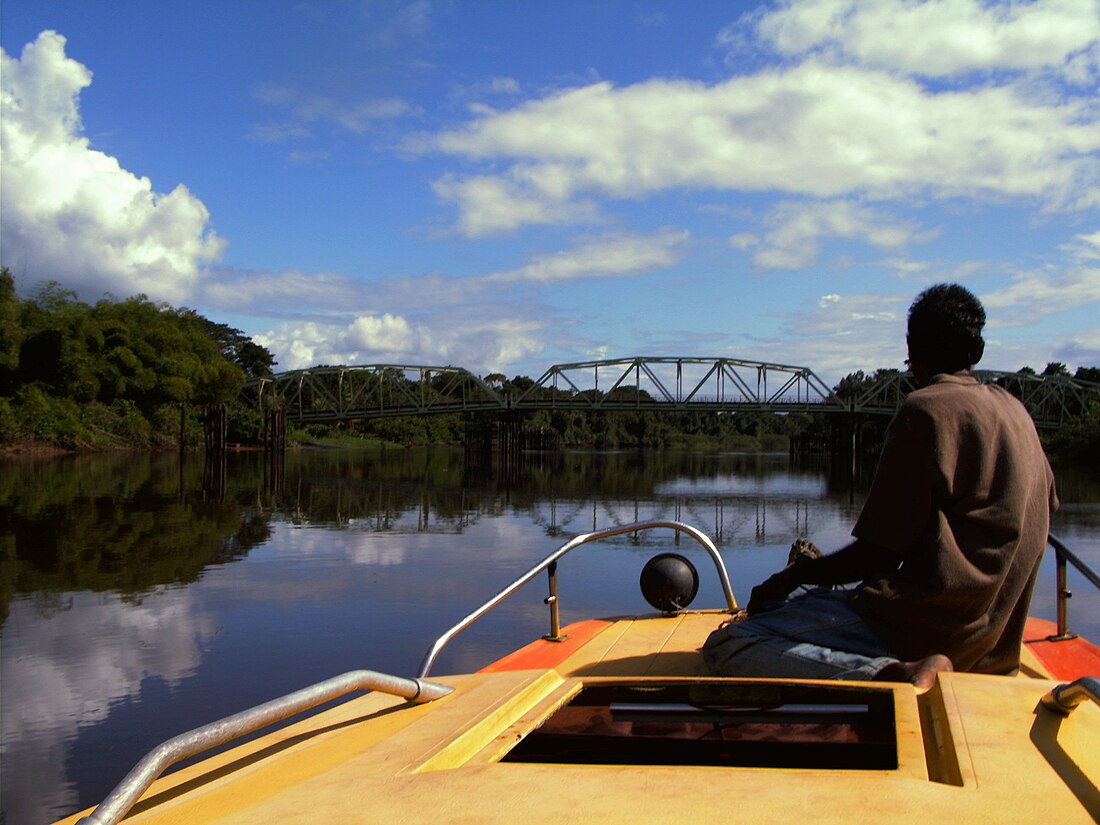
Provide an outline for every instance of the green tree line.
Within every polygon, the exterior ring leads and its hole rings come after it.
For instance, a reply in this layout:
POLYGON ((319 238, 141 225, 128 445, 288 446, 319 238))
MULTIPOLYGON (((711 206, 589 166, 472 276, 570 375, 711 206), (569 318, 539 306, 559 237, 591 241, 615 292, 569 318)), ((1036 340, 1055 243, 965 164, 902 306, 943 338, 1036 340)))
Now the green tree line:
POLYGON ((121 300, 103 299, 92 305, 79 301, 74 293, 52 282, 41 285, 30 299, 18 297, 10 271, 0 270, 0 443, 29 438, 69 447, 150 446, 176 444, 182 421, 193 437, 198 432, 198 411, 207 404, 233 403, 247 377, 269 373, 275 361, 270 353, 237 330, 210 321, 192 310, 153 302, 141 295, 121 300))
MULTIPOLYGON (((72 447, 176 445, 183 411, 189 438, 198 441, 200 408, 209 404, 229 404, 229 442, 258 443, 261 433, 260 412, 237 400, 246 379, 272 373, 273 355, 236 329, 210 321, 192 310, 155 303, 142 296, 85 304, 53 282, 42 285, 30 299, 20 299, 7 268, 0 270, 0 444, 27 437, 72 447)), ((785 451, 792 437, 826 444, 835 421, 828 415, 803 414, 613 411, 563 409, 532 412, 523 423, 526 430, 550 434, 558 445, 607 449, 642 447, 745 451, 785 451)), ((346 443, 462 444, 468 428, 479 425, 474 414, 450 414, 311 425, 291 433, 292 439, 342 441, 346 443)), ((1100 465, 1100 406, 1095 405, 1047 439, 1051 452, 1100 465)), ((880 370, 868 375, 859 370, 844 377, 833 390, 842 398, 851 398, 893 370, 880 370)), ((520 394, 534 385, 532 378, 494 374, 484 379, 502 393, 520 394)), ((863 422, 869 437, 862 443, 874 449, 886 421, 863 422)), ((1073 378, 1100 383, 1100 367, 1079 367, 1073 378)), ((1064 363, 1049 363, 1041 375, 1070 375, 1064 363)), ((1018 374, 1035 376, 1036 370, 1023 366, 1018 374)), ((622 386, 615 393, 645 392, 622 386)))

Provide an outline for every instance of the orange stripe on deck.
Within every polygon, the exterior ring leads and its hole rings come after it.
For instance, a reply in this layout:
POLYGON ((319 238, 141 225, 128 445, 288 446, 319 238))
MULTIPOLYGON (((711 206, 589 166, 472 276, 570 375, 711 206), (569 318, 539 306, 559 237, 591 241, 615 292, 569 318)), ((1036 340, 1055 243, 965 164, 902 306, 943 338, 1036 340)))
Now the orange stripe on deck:
POLYGON ((1051 641, 1047 638, 1058 633, 1056 624, 1048 620, 1033 617, 1029 617, 1024 631, 1024 643, 1041 662, 1055 680, 1071 680, 1084 676, 1095 676, 1100 674, 1100 648, 1081 637, 1060 641, 1051 641))
POLYGON ((491 672, 553 668, 613 622, 606 620, 593 619, 570 624, 561 631, 562 635, 568 637, 563 641, 557 642, 540 639, 482 668, 479 672, 491 672))

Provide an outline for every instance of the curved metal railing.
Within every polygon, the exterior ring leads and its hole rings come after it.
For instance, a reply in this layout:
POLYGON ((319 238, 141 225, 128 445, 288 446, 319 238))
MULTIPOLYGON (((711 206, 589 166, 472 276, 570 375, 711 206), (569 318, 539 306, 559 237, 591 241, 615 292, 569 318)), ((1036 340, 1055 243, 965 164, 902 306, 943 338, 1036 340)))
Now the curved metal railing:
POLYGON ((544 569, 548 571, 550 583, 550 594, 546 600, 551 612, 551 639, 557 637, 560 629, 560 617, 556 581, 556 565, 558 560, 579 546, 597 540, 623 534, 658 528, 667 528, 687 534, 701 544, 714 562, 730 614, 736 612, 737 605, 723 560, 716 546, 703 532, 692 526, 676 521, 650 521, 609 528, 579 535, 548 556, 437 638, 425 655, 417 674, 418 678, 425 678, 430 671, 440 651, 451 639, 474 623, 528 583, 544 569))
POLYGON ((148 753, 92 812, 78 821, 77 825, 113 825, 121 820, 153 782, 170 766, 180 761, 356 690, 372 690, 407 698, 411 703, 423 704, 451 693, 455 689, 442 684, 399 677, 368 670, 356 670, 338 676, 179 735, 161 744, 148 753))

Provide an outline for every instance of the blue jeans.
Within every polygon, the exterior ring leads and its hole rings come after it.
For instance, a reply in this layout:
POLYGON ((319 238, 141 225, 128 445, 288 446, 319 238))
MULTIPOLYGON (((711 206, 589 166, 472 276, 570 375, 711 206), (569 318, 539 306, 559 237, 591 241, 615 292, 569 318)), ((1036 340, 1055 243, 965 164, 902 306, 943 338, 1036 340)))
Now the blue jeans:
POLYGON ((851 591, 815 588, 769 604, 750 618, 726 624, 711 633, 701 649, 705 663, 714 675, 787 678, 870 680, 885 667, 898 661, 850 603, 851 591))

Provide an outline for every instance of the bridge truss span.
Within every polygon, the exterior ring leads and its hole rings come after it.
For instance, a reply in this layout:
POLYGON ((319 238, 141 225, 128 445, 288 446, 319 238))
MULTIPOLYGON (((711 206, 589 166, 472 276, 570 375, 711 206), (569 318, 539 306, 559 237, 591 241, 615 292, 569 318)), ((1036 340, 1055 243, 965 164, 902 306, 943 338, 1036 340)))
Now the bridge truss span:
MULTIPOLYGON (((1087 412, 1092 404, 1100 403, 1100 384, 1062 375, 1045 376, 1023 372, 1009 372, 990 370, 975 370, 971 373, 982 383, 1000 386, 1021 401, 1040 429, 1058 428, 1068 421, 1087 412)), ((892 415, 906 396, 916 388, 912 373, 885 370, 883 375, 868 384, 859 395, 849 400, 848 405, 853 413, 892 415)))
POLYGON ((512 407, 518 409, 658 410, 773 411, 845 410, 844 405, 821 379, 806 367, 724 358, 670 357, 635 357, 623 359, 590 361, 552 366, 533 384, 512 400, 512 407))
POLYGON ((261 409, 284 408, 290 418, 304 422, 328 422, 345 420, 504 409, 507 401, 479 377, 460 367, 381 364, 373 365, 320 367, 293 371, 251 381, 245 388, 246 393, 255 393, 255 402, 261 409))
MULTIPOLYGON (((284 410, 289 419, 305 423, 450 413, 552 410, 700 412, 820 412, 865 415, 892 415, 914 386, 912 374, 885 369, 859 387, 858 393, 840 398, 808 367, 717 357, 636 357, 554 365, 534 381, 522 377, 503 384, 491 383, 461 367, 388 364, 316 367, 255 379, 245 384, 244 395, 261 410, 284 410)), ((1058 375, 1051 376, 979 370, 973 373, 981 382, 997 384, 1020 399, 1040 428, 1056 428, 1100 402, 1100 384, 1058 375)))

